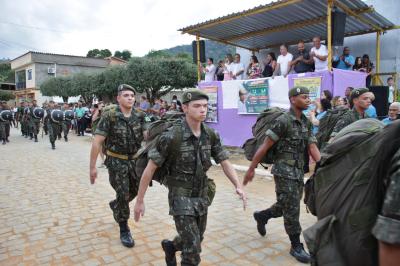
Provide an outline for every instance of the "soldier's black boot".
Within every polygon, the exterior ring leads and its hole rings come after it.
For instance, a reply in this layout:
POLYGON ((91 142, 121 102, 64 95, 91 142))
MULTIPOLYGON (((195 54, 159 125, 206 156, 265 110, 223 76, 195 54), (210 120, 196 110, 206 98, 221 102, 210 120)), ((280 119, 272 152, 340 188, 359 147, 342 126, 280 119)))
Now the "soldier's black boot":
POLYGON ((65 142, 68 142, 68 138, 69 137, 65 136, 64 137, 65 142))
POLYGON ((2 145, 6 145, 6 140, 4 139, 2 139, 2 145))
POLYGON ((55 150, 55 142, 51 142, 52 149, 55 150))
POLYGON ((6 139, 6 142, 9 142, 8 136, 6 139))
POLYGON ((36 134, 34 137, 35 138, 35 142, 38 142, 38 138, 36 134))
POLYGON ((297 260, 300 262, 305 263, 310 263, 310 255, 306 252, 302 243, 300 243, 300 238, 299 234, 295 234, 297 235, 289 235, 289 237, 291 241, 291 246, 290 255, 291 255, 297 260))
POLYGON ((177 265, 175 253, 176 253, 176 250, 174 246, 172 241, 165 239, 163 241, 162 239, 161 245, 165 253, 165 257, 166 265, 169 266, 175 266, 177 265))
POLYGON ((266 210, 253 212, 253 216, 257 223, 257 230, 261 236, 265 236, 266 234, 266 229, 265 227, 268 222, 269 219, 272 218, 272 215, 269 209, 266 210))
POLYGON ((34 139, 33 138, 33 134, 32 133, 28 134, 30 135, 30 140, 34 139))
POLYGON ((121 222, 119 223, 120 229, 120 238, 121 242, 125 247, 132 248, 135 244, 131 234, 130 230, 128 226, 127 221, 123 222, 121 222))

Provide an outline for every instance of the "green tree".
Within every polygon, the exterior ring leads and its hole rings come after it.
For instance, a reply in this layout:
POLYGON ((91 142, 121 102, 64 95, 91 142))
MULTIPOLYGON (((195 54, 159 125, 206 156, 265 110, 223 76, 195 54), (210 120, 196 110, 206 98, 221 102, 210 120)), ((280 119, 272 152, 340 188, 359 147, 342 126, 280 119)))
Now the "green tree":
POLYGON ((108 49, 101 49, 103 50, 95 49, 91 49, 93 50, 89 50, 87 54, 87 57, 96 58, 103 58, 112 56, 112 54, 110 50, 108 49))
POLYGON ((145 55, 146 58, 171 58, 171 55, 167 52, 163 50, 150 50, 148 54, 145 55))
POLYGON ((133 58, 127 66, 124 80, 140 92, 145 92, 150 101, 154 102, 155 99, 163 96, 173 89, 181 89, 189 87, 194 87, 197 81, 196 70, 196 66, 182 59, 172 58, 133 58))
POLYGON ((115 50, 114 56, 122 59, 128 61, 131 57, 131 52, 128 50, 123 50, 122 52, 117 50, 116 52, 115 50))
POLYGON ((7 101, 15 99, 15 95, 10 91, 4 90, 0 90, 0 100, 3 101, 7 101))
POLYGON ((72 88, 72 77, 55 77, 57 78, 52 78, 47 80, 40 85, 40 90, 43 95, 48 96, 58 96, 62 97, 64 102, 67 102, 69 96, 77 96, 80 94, 76 94, 72 88))
POLYGON ((14 75, 14 71, 11 70, 11 64, 9 63, 0 63, 0 82, 7 82, 14 83, 14 79, 15 79, 14 75))

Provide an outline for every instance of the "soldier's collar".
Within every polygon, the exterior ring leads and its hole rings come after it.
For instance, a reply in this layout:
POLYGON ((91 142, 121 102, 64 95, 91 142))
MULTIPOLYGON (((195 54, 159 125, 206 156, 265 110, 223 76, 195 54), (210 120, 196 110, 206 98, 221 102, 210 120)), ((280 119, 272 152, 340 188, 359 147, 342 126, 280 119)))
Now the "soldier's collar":
MULTIPOLYGON (((292 107, 290 107, 289 114, 290 115, 292 119, 297 120, 298 120, 294 111, 292 107)), ((302 111, 300 118, 299 122, 300 121, 307 120, 307 119, 302 111)))
MULTIPOLYGON (((193 136, 194 138, 195 136, 192 131, 188 124, 187 125, 186 119, 182 119, 182 123, 184 127, 183 136, 183 140, 186 140, 193 136)), ((203 123, 201 123, 201 133, 200 137, 202 137, 204 135, 208 136, 208 134, 204 127, 205 127, 203 123)))

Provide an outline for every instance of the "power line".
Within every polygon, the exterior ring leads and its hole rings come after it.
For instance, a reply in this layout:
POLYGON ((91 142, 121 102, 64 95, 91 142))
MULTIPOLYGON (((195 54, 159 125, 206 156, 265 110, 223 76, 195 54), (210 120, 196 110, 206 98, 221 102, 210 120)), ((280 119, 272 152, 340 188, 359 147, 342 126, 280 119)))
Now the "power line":
POLYGON ((1 39, 0 38, 0 42, 9 46, 12 45, 15 47, 16 46, 22 47, 22 48, 30 50, 35 50, 37 51, 41 49, 37 49, 37 48, 22 44, 17 42, 1 39))
POLYGON ((0 21, 1 24, 6 24, 15 26, 28 28, 37 30, 48 31, 60 33, 70 33, 70 32, 47 28, 34 26, 26 25, 19 24, 10 22, 0 21))

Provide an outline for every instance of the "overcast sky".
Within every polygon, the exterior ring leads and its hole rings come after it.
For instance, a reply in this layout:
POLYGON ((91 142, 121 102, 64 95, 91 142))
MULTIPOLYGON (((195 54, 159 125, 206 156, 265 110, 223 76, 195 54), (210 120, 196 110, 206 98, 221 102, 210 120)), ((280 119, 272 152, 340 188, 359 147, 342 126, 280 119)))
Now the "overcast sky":
POLYGON ((29 0, 0 0, 0 58, 8 58, 12 59, 30 50, 85 56, 88 50, 96 48, 103 49, 108 48, 113 52, 117 50, 128 49, 136 56, 142 56, 152 49, 157 50, 190 43, 194 40, 194 36, 181 34, 178 29, 201 22, 271 2, 270 0, 204 0, 200 1, 182 0, 74 0, 67 1, 51 0, 33 1, 29 0))

